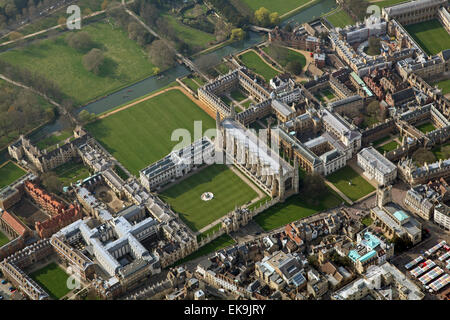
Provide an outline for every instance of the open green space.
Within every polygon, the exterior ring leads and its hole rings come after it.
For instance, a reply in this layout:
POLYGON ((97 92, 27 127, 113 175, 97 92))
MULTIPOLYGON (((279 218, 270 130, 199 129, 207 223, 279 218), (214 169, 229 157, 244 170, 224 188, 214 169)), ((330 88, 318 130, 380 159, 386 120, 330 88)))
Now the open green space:
POLYGON ((270 82, 269 81, 280 73, 271 67, 258 56, 258 54, 253 51, 247 51, 247 52, 239 56, 243 64, 254 72, 258 74, 264 78, 266 82, 270 82))
POLYGON ((371 225, 373 222, 373 220, 369 217, 371 216, 366 216, 368 217, 364 217, 361 221, 361 223, 367 227, 371 225))
POLYGON ((54 299, 59 299, 61 298, 71 291, 67 286, 67 280, 69 276, 66 274, 64 270, 59 267, 56 263, 51 263, 45 267, 30 274, 30 277, 34 280, 54 299))
POLYGON ((179 213, 181 218, 193 231, 197 231, 220 218, 232 210, 237 206, 243 205, 257 197, 257 193, 229 168, 225 165, 211 165, 166 190, 161 193, 161 198, 170 204, 173 210, 179 213), (203 201, 200 196, 205 192, 212 192, 215 197, 209 201, 203 201))
POLYGON ((378 6, 381 8, 393 6, 400 3, 409 1, 407 0, 386 0, 382 1, 369 1, 370 3, 378 6))
POLYGON ((116 174, 121 178, 124 180, 126 180, 130 177, 128 175, 120 166, 116 165, 115 165, 113 169, 116 174))
POLYGON ((351 16, 344 10, 342 9, 338 11, 326 17, 326 18, 329 22, 333 24, 334 27, 338 27, 342 28, 348 25, 352 25, 355 23, 351 16))
POLYGON ((210 44, 215 41, 215 35, 196 29, 184 24, 171 15, 169 14, 164 14, 163 16, 171 26, 172 26, 178 37, 187 43, 198 48, 199 50, 207 48, 210 44))
POLYGON ((379 146, 378 145, 391 139, 391 137, 389 134, 388 136, 381 138, 377 140, 372 143, 374 147, 375 146, 379 146))
POLYGON ((241 104, 241 107, 242 105, 245 109, 249 108, 250 104, 254 102, 250 99, 248 99, 248 100, 241 104))
POLYGON ((444 153, 444 148, 446 149, 450 148, 450 142, 448 142, 442 145, 438 145, 432 148, 432 150, 431 150, 435 156, 437 160, 444 160, 450 158, 450 151, 447 151, 447 149, 444 153))
POLYGON ((10 241, 9 238, 0 231, 0 247, 4 246, 6 244, 10 241))
POLYGON ((223 102, 228 105, 231 106, 232 102, 232 100, 227 96, 224 95, 220 97, 223 102))
POLYGON ((355 201, 375 190, 375 188, 349 166, 347 166, 327 176, 327 180, 334 184, 336 187, 350 199, 353 201, 355 201), (351 182, 351 184, 348 183, 351 182))
POLYGON ((427 21, 423 22, 406 26, 405 27, 406 30, 423 49, 430 55, 434 55, 446 49, 450 48, 450 36, 445 29, 437 19, 427 21))
POLYGON ((235 244, 235 242, 228 234, 224 234, 207 244, 191 254, 175 263, 173 266, 175 266, 183 264, 191 260, 193 260, 224 248, 235 244))
POLYGON ((268 46, 263 48, 263 51, 273 59, 277 61, 281 66, 286 67, 290 61, 299 61, 304 69, 305 65, 306 67, 306 59, 303 54, 285 47, 275 46, 270 45, 268 46))
POLYGON ((335 99, 335 96, 333 92, 327 89, 323 91, 322 94, 323 95, 329 100, 333 99, 334 97, 335 99))
POLYGON ((220 64, 215 67, 219 73, 224 74, 228 73, 230 69, 226 63, 222 63, 220 64))
POLYGON ((200 87, 192 78, 186 77, 182 79, 182 82, 188 86, 194 93, 196 93, 198 88, 200 87))
POLYGON ((0 189, 12 183, 27 173, 13 162, 9 161, 4 165, 0 168, 0 189))
POLYGON ((199 241, 205 238, 209 235, 211 235, 215 233, 221 229, 222 223, 220 222, 215 225, 197 236, 197 240, 199 241))
POLYGON ((261 7, 265 7, 267 9, 272 12, 277 12, 282 15, 301 6, 310 1, 311 0, 283 0, 279 1, 269 0, 240 0, 244 3, 254 12, 261 7))
POLYGON ((58 167, 53 170, 60 180, 64 186, 68 186, 72 183, 76 183, 78 180, 82 180, 90 176, 89 169, 83 165, 83 163, 68 162, 58 167))
POLYGON ((161 94, 127 109, 121 111, 87 125, 86 129, 120 162, 134 175, 138 175, 140 170, 168 154, 180 141, 171 141, 172 132, 176 129, 187 129, 194 138, 194 121, 202 121, 202 132, 210 128, 215 128, 215 121, 180 91, 175 89, 161 94))
POLYGON ((256 216, 255 220, 263 229, 267 231, 275 229, 292 222, 312 215, 318 212, 341 205, 340 204, 344 201, 330 188, 328 188, 328 193, 319 200, 318 204, 308 204, 307 200, 312 196, 310 195, 304 194, 301 190, 299 194, 291 196, 282 203, 277 204, 264 211, 256 216))
POLYGON ((61 144, 67 139, 73 136, 73 132, 69 130, 57 134, 53 134, 48 137, 44 139, 39 141, 36 145, 40 150, 43 150, 56 145, 57 144, 61 144))
POLYGON ((434 130, 436 130, 436 127, 430 122, 428 122, 421 125, 417 126, 417 130, 418 129, 425 134, 434 130))
POLYGON ((127 32, 108 23, 102 21, 83 26, 82 31, 87 32, 95 43, 104 52, 105 61, 98 75, 88 71, 84 67, 82 61, 84 54, 72 48, 66 43, 65 39, 69 33, 50 39, 38 41, 26 47, 13 49, 0 54, 0 59, 39 74, 57 83, 62 92, 79 104, 83 104, 114 91, 129 84, 133 83, 153 74, 153 65, 142 48, 128 37, 127 32))
POLYGON ((384 154, 385 150, 387 152, 397 149, 399 145, 396 141, 392 141, 376 148, 381 154, 384 154))
POLYGON ((233 91, 230 94, 233 99, 239 102, 244 100, 248 97, 246 96, 238 89, 233 91))
POLYGON ((449 93, 450 93, 450 79, 446 79, 448 80, 443 80, 435 83, 432 85, 436 85, 442 90, 442 94, 445 95, 449 93))

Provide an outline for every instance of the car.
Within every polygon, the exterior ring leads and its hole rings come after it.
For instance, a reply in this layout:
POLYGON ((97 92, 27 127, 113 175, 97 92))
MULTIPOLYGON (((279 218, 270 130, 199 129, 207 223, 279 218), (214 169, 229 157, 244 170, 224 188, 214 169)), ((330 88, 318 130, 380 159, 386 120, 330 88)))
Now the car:
POLYGON ((7 282, 7 280, 3 280, 2 279, 1 284, 6 284, 7 282))
POLYGON ((0 296, 0 300, 3 300, 3 296, 1 294, 0 296))
POLYGON ((16 289, 13 287, 9 287, 9 291, 12 292, 16 289))

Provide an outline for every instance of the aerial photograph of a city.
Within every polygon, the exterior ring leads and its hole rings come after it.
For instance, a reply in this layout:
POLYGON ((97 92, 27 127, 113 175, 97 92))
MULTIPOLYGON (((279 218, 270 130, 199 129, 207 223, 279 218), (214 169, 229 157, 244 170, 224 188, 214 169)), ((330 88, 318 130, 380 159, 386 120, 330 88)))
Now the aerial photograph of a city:
POLYGON ((177 313, 180 320, 204 315, 208 318, 261 317, 281 312, 275 308, 300 308, 313 303, 315 307, 344 304, 342 300, 389 304, 388 300, 412 300, 435 304, 450 299, 450 2, 444 0, 0 0, 0 307, 14 304, 15 309, 32 300, 80 304, 104 303, 135 304, 144 299, 153 308, 161 307, 177 313))

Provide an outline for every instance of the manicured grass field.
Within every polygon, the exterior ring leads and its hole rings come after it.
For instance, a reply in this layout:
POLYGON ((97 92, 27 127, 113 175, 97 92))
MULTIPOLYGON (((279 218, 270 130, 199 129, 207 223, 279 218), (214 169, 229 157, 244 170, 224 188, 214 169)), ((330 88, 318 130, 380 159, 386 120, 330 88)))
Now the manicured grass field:
POLYGON ((391 138, 390 136, 386 136, 386 137, 381 138, 373 142, 373 146, 377 146, 382 143, 389 140, 391 138))
POLYGON ((340 27, 342 28, 348 25, 353 25, 354 21, 351 17, 345 10, 342 9, 338 11, 326 17, 326 18, 329 22, 333 24, 334 27, 340 27))
POLYGON ((271 79, 280 73, 271 67, 266 63, 253 51, 249 51, 239 56, 243 64, 264 78, 267 83, 271 79))
POLYGON ((200 49, 204 49, 208 47, 210 42, 216 41, 214 35, 191 27, 186 25, 179 21, 174 17, 168 14, 162 15, 174 29, 178 37, 184 41, 189 44, 197 47, 200 49))
POLYGON ((73 136, 73 132, 69 131, 65 131, 58 134, 52 135, 36 143, 36 145, 39 149, 43 150, 49 147, 53 146, 57 144, 61 144, 67 139, 72 136, 73 136))
POLYGON ((343 201, 334 191, 329 188, 326 196, 319 200, 319 203, 315 205, 307 204, 306 199, 311 196, 301 193, 290 197, 283 203, 279 203, 257 215, 254 220, 266 231, 278 228, 289 223, 312 215, 318 212, 340 205, 343 201))
POLYGON ((327 89, 322 92, 322 93, 326 98, 330 100, 334 98, 335 96, 333 92, 327 89))
POLYGON ((173 147, 177 145, 179 141, 171 141, 172 132, 176 129, 185 128, 191 133, 193 143, 194 121, 202 121, 202 131, 215 127, 215 121, 195 104, 179 90, 174 89, 154 97, 146 101, 97 121, 86 126, 87 130, 133 174, 138 175, 139 170, 160 159, 172 151, 173 147))
POLYGON ((10 241, 6 235, 4 235, 0 230, 0 247, 1 247, 6 244, 10 241))
POLYGON ((377 150, 382 154, 384 154, 384 151, 388 152, 396 149, 400 145, 397 142, 393 141, 392 141, 388 143, 383 145, 384 146, 377 147, 376 150, 377 150))
POLYGON ((180 260, 173 265, 177 266, 185 263, 191 260, 193 260, 224 248, 235 244, 235 241, 227 234, 223 234, 223 235, 212 241, 198 250, 194 252, 188 256, 180 260))
POLYGON ((325 177, 332 183, 343 193, 350 199, 353 201, 355 201, 375 190, 375 188, 349 166, 347 166, 325 177), (349 181, 351 181, 351 185, 349 185, 349 181))
POLYGON ((257 193, 243 181, 230 169, 224 165, 211 165, 177 184, 162 192, 160 197, 170 204, 173 209, 180 214, 180 216, 193 231, 197 231, 209 224, 220 218, 235 208, 248 202, 257 197, 257 193), (200 196, 205 192, 213 192, 214 198, 209 201, 203 201, 200 196))
POLYGON ((361 221, 366 227, 370 226, 373 222, 373 221, 370 217, 366 217, 361 220, 361 221))
POLYGON ((426 134, 427 133, 432 131, 436 129, 436 127, 430 122, 429 122, 421 125, 417 126, 417 130, 418 129, 422 132, 426 134))
POLYGON ((263 48, 263 51, 270 56, 275 60, 281 65, 285 68, 289 62, 294 61, 299 61, 304 68, 306 65, 306 59, 302 53, 283 47, 278 47, 277 49, 281 53, 282 57, 280 57, 275 53, 274 48, 273 46, 268 46, 263 48))
POLYGON ((10 161, 4 165, 0 168, 0 189, 12 183, 18 179, 19 178, 26 174, 26 172, 15 164, 14 162, 10 161))
POLYGON ((188 86, 193 92, 197 92, 197 90, 200 86, 192 79, 187 77, 183 79, 182 78, 182 82, 188 86))
POLYGON ((281 15, 290 11, 310 1, 311 0, 283 0, 279 1, 269 0, 242 0, 253 12, 261 7, 265 7, 272 12, 277 12, 281 15))
POLYGON ((242 106, 246 109, 249 108, 250 105, 253 101, 250 99, 245 102, 240 105, 242 106))
POLYGON ((235 90, 230 93, 230 94, 233 99, 239 102, 244 100, 248 97, 246 96, 239 90, 235 90))
POLYGON ((450 93, 450 79, 445 80, 441 81, 440 81, 434 84, 433 85, 433 86, 436 85, 442 90, 442 94, 445 95, 449 93, 450 93))
POLYGON ((220 64, 215 67, 218 71, 219 72, 222 74, 224 74, 228 73, 230 69, 225 63, 222 63, 220 64))
POLYGON ((409 1, 407 0, 386 0, 384 1, 369 1, 371 4, 379 6, 381 8, 388 7, 404 2, 409 1))
POLYGON ((64 186, 68 186, 72 183, 76 183, 78 180, 82 180, 90 176, 88 168, 83 165, 83 163, 68 162, 56 168, 54 171, 64 186))
POLYGON ((449 158, 450 156, 449 152, 444 153, 443 150, 444 148, 447 149, 450 147, 450 142, 447 142, 447 143, 443 145, 439 145, 432 148, 432 150, 431 150, 436 157, 437 160, 441 160, 440 159, 444 160, 449 158))
POLYGON ((446 49, 450 48, 450 36, 445 29, 437 19, 432 20, 419 23, 406 26, 405 28, 407 31, 422 48, 429 54, 434 55, 446 49))
POLYGON ((51 263, 45 267, 29 275, 34 280, 54 299, 59 299, 71 291, 67 286, 67 280, 69 276, 66 274, 64 270, 59 267, 56 263, 51 263))
POLYGON ((143 49, 130 39, 125 31, 102 21, 84 26, 83 31, 88 33, 99 48, 105 52, 105 62, 98 76, 86 70, 81 62, 84 54, 68 46, 64 40, 68 33, 53 39, 42 40, 29 46, 8 51, 1 54, 0 59, 42 75, 58 84, 63 93, 80 104, 84 104, 96 98, 104 95, 149 76, 153 73, 153 66, 143 49))

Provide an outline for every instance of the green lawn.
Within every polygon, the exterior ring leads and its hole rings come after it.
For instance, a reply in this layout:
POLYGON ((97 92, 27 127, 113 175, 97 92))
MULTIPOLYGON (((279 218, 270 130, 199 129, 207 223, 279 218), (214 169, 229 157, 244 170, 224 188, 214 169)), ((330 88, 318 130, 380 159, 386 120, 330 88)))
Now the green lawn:
POLYGON ((197 231, 225 215, 237 206, 241 206, 257 197, 257 193, 230 169, 224 165, 211 165, 168 189, 161 193, 161 198, 170 204, 174 211, 178 212, 183 220, 193 231, 197 231), (203 201, 200 197, 205 192, 213 192, 214 198, 209 201, 203 201))
POLYGON ((302 53, 283 47, 277 47, 275 50, 274 47, 269 45, 269 46, 263 48, 263 51, 276 61, 285 68, 289 62, 294 61, 299 61, 304 68, 306 65, 306 59, 302 53))
POLYGON ((239 57, 244 65, 250 69, 264 78, 267 83, 271 79, 280 73, 271 67, 265 62, 253 51, 249 51, 239 56, 239 57))
POLYGON ((427 133, 432 131, 436 129, 436 127, 430 122, 428 122, 421 125, 417 126, 417 130, 418 129, 422 132, 426 134, 427 133))
POLYGON ((450 36, 445 29, 437 19, 432 20, 423 22, 406 26, 404 27, 407 31, 422 48, 430 55, 434 55, 446 49, 450 48, 450 36))
POLYGON ((97 22, 83 27, 83 31, 89 33, 95 44, 105 52, 105 62, 98 76, 86 70, 82 63, 83 54, 68 46, 64 40, 69 32, 53 39, 41 40, 29 46, 8 51, 0 54, 0 59, 44 76, 58 84, 62 92, 80 104, 84 104, 94 99, 115 91, 120 88, 152 75, 154 67, 141 47, 129 38, 127 32, 104 22, 97 22))
POLYGON ((326 17, 326 18, 329 22, 333 24, 334 27, 340 27, 342 28, 348 25, 352 25, 355 23, 353 19, 351 17, 345 10, 342 9, 338 11, 326 17))
POLYGON ((137 175, 140 170, 168 154, 180 141, 171 141, 172 132, 176 129, 186 128, 194 140, 194 121, 202 121, 202 133, 209 128, 215 128, 215 121, 179 90, 173 90, 154 97, 146 101, 97 121, 86 126, 87 130, 133 174, 137 175))
POLYGON ((377 147, 376 150, 377 150, 382 154, 384 154, 384 151, 388 152, 394 150, 398 148, 399 144, 395 141, 392 141, 388 143, 383 145, 384 146, 377 147))
POLYGON ((368 1, 372 4, 379 6, 381 8, 388 7, 404 2, 409 1, 407 0, 386 0, 384 1, 368 1))
POLYGON ((197 240, 199 241, 204 238, 205 238, 209 235, 211 235, 215 233, 219 230, 221 229, 222 223, 220 222, 215 225, 197 236, 197 240))
POLYGON ((355 201, 375 190, 375 188, 349 166, 347 166, 325 177, 332 183, 342 192, 349 198, 353 201, 355 201), (351 185, 349 185, 349 181, 351 181, 351 185))
POLYGON ((220 97, 223 102, 228 105, 231 106, 232 102, 232 100, 228 97, 224 95, 220 97))
POLYGON ((333 92, 327 89, 323 91, 322 94, 329 100, 333 99, 335 96, 333 92))
POLYGON ((373 222, 373 220, 368 216, 364 218, 360 221, 367 227, 370 226, 373 222))
POLYGON ((230 93, 231 97, 235 100, 239 102, 244 100, 248 97, 244 95, 241 91, 241 90, 237 89, 239 90, 235 90, 230 93))
POLYGON ((450 158, 450 154, 448 153, 444 153, 442 149, 445 147, 448 148, 450 147, 450 142, 447 142, 447 143, 443 145, 439 145, 432 148, 432 150, 431 150, 436 157, 437 160, 441 160, 440 159, 444 160, 450 158))
POLYGON ((376 146, 382 143, 387 141, 391 138, 390 136, 386 136, 386 137, 381 138, 373 142, 373 146, 376 146))
POLYGON ((173 266, 177 266, 187 262, 209 254, 213 252, 217 251, 221 249, 235 244, 235 241, 227 234, 223 234, 223 235, 212 241, 191 254, 175 263, 173 266))
POLYGON ((186 77, 183 80, 182 78, 182 82, 188 86, 192 91, 196 93, 198 88, 200 87, 193 79, 186 77))
POLYGON ((220 64, 215 67, 219 73, 224 74, 228 73, 230 69, 227 64, 223 63, 220 64))
POLYGON ((176 19, 176 18, 168 14, 164 14, 163 16, 173 28, 179 38, 190 45, 197 47, 200 49, 204 49, 208 47, 210 43, 215 41, 215 35, 196 29, 184 24, 176 19))
POLYGON ((34 280, 54 299, 59 299, 71 291, 67 286, 67 280, 69 276, 66 274, 64 270, 59 267, 56 263, 52 263, 37 271, 29 275, 34 280))
POLYGON ((4 166, 0 167, 0 189, 12 183, 27 173, 13 162, 11 161, 7 162, 4 166))
POLYGON ((36 145, 39 149, 43 150, 52 146, 54 146, 58 143, 62 145, 63 141, 73 136, 73 132, 71 131, 65 131, 58 134, 55 134, 48 137, 36 143, 36 145))
POLYGON ((10 241, 6 235, 4 235, 0 230, 0 247, 4 246, 6 244, 10 241))
POLYGON ((250 99, 245 102, 240 105, 242 106, 246 109, 249 108, 250 104, 254 102, 250 99))
POLYGON ((343 201, 334 191, 329 188, 326 196, 319 200, 318 204, 308 204, 306 200, 308 195, 301 193, 290 197, 283 203, 279 203, 257 215, 254 220, 266 231, 278 228, 292 222, 312 215, 318 212, 340 205, 343 201))
POLYGON ((83 165, 83 163, 68 162, 56 168, 54 171, 64 186, 68 186, 72 183, 76 183, 78 180, 82 180, 90 176, 88 168, 83 165))
POLYGON ((281 15, 286 13, 310 1, 311 0, 281 0, 277 1, 271 0, 240 0, 243 2, 254 12, 261 7, 265 7, 272 12, 277 12, 281 15))
POLYGON ((443 80, 433 84, 433 86, 436 85, 442 90, 442 94, 445 95, 449 93, 450 93, 450 79, 446 79, 448 80, 443 80))

